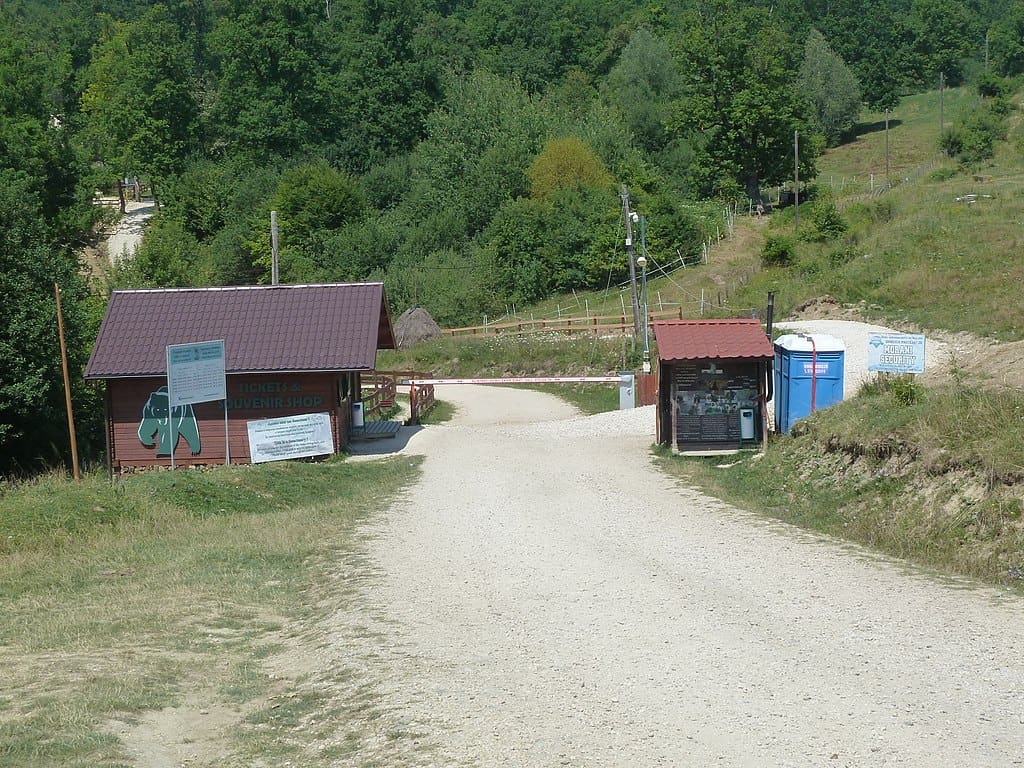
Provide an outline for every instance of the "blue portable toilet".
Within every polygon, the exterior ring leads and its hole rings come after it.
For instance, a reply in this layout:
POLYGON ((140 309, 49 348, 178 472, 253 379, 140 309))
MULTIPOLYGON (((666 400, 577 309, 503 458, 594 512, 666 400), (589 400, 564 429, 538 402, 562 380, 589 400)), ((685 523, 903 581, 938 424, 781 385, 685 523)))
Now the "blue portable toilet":
POLYGON ((830 406, 843 400, 845 346, 842 340, 826 334, 789 334, 779 337, 774 343, 774 408, 776 431, 788 434, 796 421, 807 416, 813 411, 830 406))

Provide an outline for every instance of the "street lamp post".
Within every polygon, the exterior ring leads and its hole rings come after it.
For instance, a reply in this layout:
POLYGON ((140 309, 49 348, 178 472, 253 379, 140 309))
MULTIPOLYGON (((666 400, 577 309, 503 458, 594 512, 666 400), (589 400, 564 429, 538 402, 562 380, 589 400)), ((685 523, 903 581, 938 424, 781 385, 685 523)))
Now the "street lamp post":
POLYGON ((642 367, 643 373, 648 374, 651 372, 651 368, 649 346, 649 321, 647 295, 646 266, 647 260, 645 256, 641 255, 636 261, 637 265, 641 267, 641 293, 643 333, 643 362, 642 367))

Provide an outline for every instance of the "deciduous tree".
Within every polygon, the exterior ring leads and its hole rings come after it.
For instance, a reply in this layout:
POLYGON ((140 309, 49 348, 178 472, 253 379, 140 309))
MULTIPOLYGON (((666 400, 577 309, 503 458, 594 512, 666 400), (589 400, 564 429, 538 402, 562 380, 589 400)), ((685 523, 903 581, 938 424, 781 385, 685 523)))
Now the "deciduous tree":
POLYGON ((815 125, 830 145, 835 145, 843 135, 855 125, 862 105, 859 85, 853 72, 831 48, 821 33, 813 29, 807 39, 804 56, 799 72, 800 89, 814 107, 815 125))
MULTIPOLYGON (((706 194, 720 194, 738 183, 751 199, 759 199, 762 184, 777 184, 790 177, 794 129, 809 134, 810 108, 797 89, 793 51, 784 35, 764 10, 741 6, 733 0, 712 0, 694 13, 679 47, 686 95, 677 105, 673 123, 678 134, 692 136, 697 158, 696 168, 706 194)), ((815 149, 812 143, 801 153, 802 175, 813 176, 815 149)))

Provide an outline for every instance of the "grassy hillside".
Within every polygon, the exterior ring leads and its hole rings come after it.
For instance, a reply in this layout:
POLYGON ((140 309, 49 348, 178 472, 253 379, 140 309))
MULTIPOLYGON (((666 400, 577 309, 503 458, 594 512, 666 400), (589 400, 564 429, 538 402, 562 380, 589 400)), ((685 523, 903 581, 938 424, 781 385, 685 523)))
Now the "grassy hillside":
MULTIPOLYGON (((886 167, 884 114, 865 112, 854 139, 823 154, 814 186, 817 197, 833 200, 847 231, 838 237, 823 238, 814 230, 814 201, 801 204, 801 229, 796 233, 792 208, 777 210, 762 219, 739 209, 730 232, 723 207, 720 219, 721 240, 714 238, 706 263, 681 268, 674 254, 648 252, 648 304, 651 309, 682 309, 684 318, 705 315, 747 315, 764 310, 768 290, 776 291, 779 317, 806 300, 827 293, 844 303, 861 304, 865 316, 934 329, 961 330, 1004 340, 1024 339, 1024 313, 1017 298, 1024 280, 1019 213, 1024 197, 1024 140, 1019 109, 1011 113, 1006 141, 998 143, 993 160, 965 169, 940 154, 940 94, 935 91, 904 98, 889 116, 889 164, 892 189, 880 194, 886 167), (760 253, 767 236, 792 237, 796 256, 789 268, 763 268, 760 253), (976 194, 975 203, 962 200, 976 194)), ((516 307, 519 318, 631 313, 628 285, 609 285, 606 290, 564 295, 531 307, 516 307)), ((946 129, 961 122, 978 105, 978 97, 966 88, 946 90, 941 118, 946 129)))

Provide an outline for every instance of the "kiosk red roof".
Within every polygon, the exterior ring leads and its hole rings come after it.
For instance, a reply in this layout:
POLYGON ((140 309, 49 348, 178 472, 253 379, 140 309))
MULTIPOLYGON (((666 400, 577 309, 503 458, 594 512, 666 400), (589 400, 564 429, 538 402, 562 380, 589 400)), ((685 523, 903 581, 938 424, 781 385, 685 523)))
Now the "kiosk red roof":
POLYGON ((166 345, 224 339, 228 373, 373 370, 378 349, 395 347, 382 283, 333 284, 114 291, 85 372, 86 380, 166 375, 166 345))
POLYGON ((774 357, 773 347, 759 321, 755 319, 712 319, 704 320, 663 321, 653 324, 659 360, 672 361, 718 359, 765 359, 774 357))

